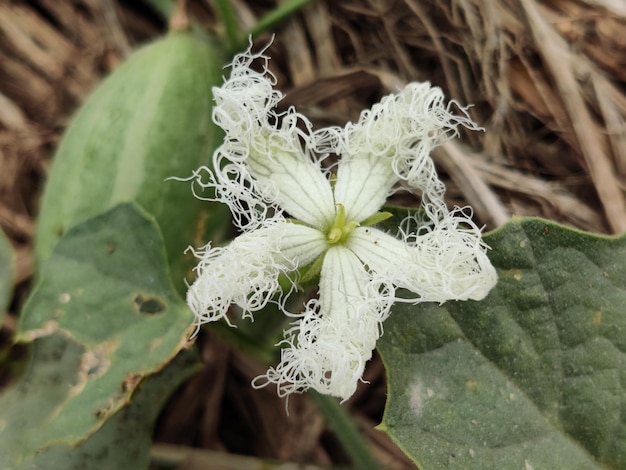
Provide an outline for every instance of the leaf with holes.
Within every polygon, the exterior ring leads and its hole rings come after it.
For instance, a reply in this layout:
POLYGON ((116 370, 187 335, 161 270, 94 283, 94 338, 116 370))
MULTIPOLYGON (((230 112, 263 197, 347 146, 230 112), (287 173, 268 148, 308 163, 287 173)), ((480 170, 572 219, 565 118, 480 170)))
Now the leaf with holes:
POLYGON ((154 424, 163 406, 176 386, 198 369, 198 355, 191 351, 183 351, 163 369, 143 380, 132 395, 130 402, 126 404, 116 413, 96 432, 85 440, 74 446, 63 442, 58 442, 26 458, 20 465, 19 469, 46 470, 73 470, 105 468, 132 469, 143 469, 149 467, 151 445, 154 424))
POLYGON ((141 379, 162 369, 185 344, 193 316, 174 290, 169 275, 161 236, 154 219, 132 204, 123 204, 100 216, 89 220, 73 228, 63 237, 42 269, 40 282, 24 309, 18 333, 18 340, 33 342, 32 360, 23 377, 0 398, 0 468, 11 468, 25 458, 61 443, 73 446, 90 436, 127 403, 141 379))
POLYGON ((397 304, 385 325, 385 331, 378 348, 386 366, 389 380, 388 401, 381 426, 421 468, 506 469, 573 469, 626 468, 626 237, 612 238, 582 233, 539 219, 513 221, 484 238, 491 248, 490 257, 499 274, 499 283, 483 302, 449 302, 442 305, 424 304, 416 306, 397 304))

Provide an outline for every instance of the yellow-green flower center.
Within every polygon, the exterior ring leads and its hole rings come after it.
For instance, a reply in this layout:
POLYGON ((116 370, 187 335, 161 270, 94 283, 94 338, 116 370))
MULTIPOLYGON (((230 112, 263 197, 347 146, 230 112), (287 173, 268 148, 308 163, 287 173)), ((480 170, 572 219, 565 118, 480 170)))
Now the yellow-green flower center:
POLYGON ((341 204, 337 204, 336 218, 326 233, 326 240, 330 246, 331 245, 345 242, 349 235, 359 224, 357 221, 346 221, 346 214, 345 207, 341 204))

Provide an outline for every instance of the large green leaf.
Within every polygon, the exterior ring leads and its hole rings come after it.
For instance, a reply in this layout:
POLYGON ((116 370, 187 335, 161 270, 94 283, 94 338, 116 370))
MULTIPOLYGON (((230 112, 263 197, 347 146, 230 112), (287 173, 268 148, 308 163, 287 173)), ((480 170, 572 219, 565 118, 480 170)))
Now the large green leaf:
POLYGON ((45 470, 124 469, 146 469, 149 465, 153 428, 160 411, 175 387, 197 370, 198 362, 197 355, 190 351, 183 351, 162 370, 142 381, 128 403, 107 421, 97 432, 75 446, 63 442, 59 442, 28 457, 20 464, 20 469, 45 470))
POLYGON ((60 443, 75 446, 95 432, 127 402, 142 378, 159 370, 185 345, 187 332, 192 320, 191 313, 175 292, 170 280, 161 236, 154 220, 131 204, 123 204, 102 215, 76 226, 63 237, 43 266, 40 282, 24 309, 18 334, 18 340, 33 341, 32 360, 23 377, 0 398, 0 468, 11 468, 24 459, 60 443))
POLYGON ((1 229, 0 231, 0 324, 2 324, 3 317, 5 313, 5 310, 10 300, 15 276, 15 263, 14 254, 10 243, 1 229))
POLYGON ((382 427, 423 470, 446 468, 505 469, 569 469, 626 468, 626 238, 608 238, 575 231, 544 220, 532 219, 514 221, 484 238, 492 248, 490 256, 499 273, 499 283, 483 302, 449 302, 444 304, 396 305, 378 347, 388 371, 389 394, 382 427))
POLYGON ((171 177, 190 177, 197 168, 210 162, 212 152, 222 140, 222 131, 210 120, 213 103, 211 87, 221 83, 223 57, 220 50, 211 43, 198 39, 191 32, 172 32, 163 38, 137 50, 87 98, 67 129, 56 152, 46 186, 37 226, 35 252, 38 265, 49 256, 60 237, 72 226, 103 213, 121 202, 136 202, 157 220, 163 235, 173 281, 181 294, 187 290, 184 281, 195 261, 191 253, 183 254, 190 243, 197 246, 220 237, 229 223, 228 211, 225 205, 207 203, 193 196, 190 182, 164 181, 171 177))

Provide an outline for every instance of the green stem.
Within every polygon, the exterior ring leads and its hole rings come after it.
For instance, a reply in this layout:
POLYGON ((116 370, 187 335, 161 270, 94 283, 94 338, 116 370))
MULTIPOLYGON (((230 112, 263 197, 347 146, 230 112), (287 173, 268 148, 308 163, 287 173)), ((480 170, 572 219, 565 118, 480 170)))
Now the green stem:
POLYGON ((250 36, 254 37, 259 34, 272 28, 276 24, 292 14, 299 9, 308 4, 312 0, 288 0, 281 4, 275 9, 271 11, 260 19, 246 34, 246 38, 250 36))
POLYGON ((342 444, 352 461, 354 468, 367 470, 376 468, 380 468, 380 464, 371 453, 367 445, 350 417, 344 408, 339 404, 337 400, 331 397, 323 395, 311 390, 308 394, 315 403, 320 411, 326 419, 330 427, 342 444))
POLYGON ((240 32, 230 0, 215 0, 216 8, 218 11, 223 25, 225 29, 225 41, 230 51, 237 51, 242 48, 242 44, 240 32))

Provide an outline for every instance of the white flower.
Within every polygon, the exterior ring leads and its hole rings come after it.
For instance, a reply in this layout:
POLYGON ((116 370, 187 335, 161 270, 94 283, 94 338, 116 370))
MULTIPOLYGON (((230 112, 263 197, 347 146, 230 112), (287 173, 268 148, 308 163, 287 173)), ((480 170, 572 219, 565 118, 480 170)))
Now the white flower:
POLYGON ((295 285, 302 269, 309 266, 309 276, 320 272, 319 298, 309 301, 302 314, 285 313, 298 319, 285 334, 280 364, 252 383, 257 386, 275 383, 281 396, 310 388, 347 400, 354 392, 394 301, 413 302, 482 299, 496 283, 496 273, 487 257, 478 227, 462 209, 448 210, 443 200, 444 184, 438 179, 430 153, 435 146, 457 134, 457 126, 476 127, 466 114, 455 116, 445 104, 441 90, 426 83, 411 83, 398 94, 388 96, 344 128, 328 128, 313 133, 309 120, 292 109, 279 115, 273 110, 283 95, 272 88, 276 80, 267 68, 268 56, 247 52, 234 58, 230 77, 222 86, 213 90, 216 103, 212 118, 225 132, 225 140, 213 155, 213 170, 203 167, 194 174, 197 196, 227 203, 242 234, 225 247, 205 247, 195 252, 199 260, 196 280, 189 289, 187 299, 198 325, 225 318, 230 305, 237 304, 248 317, 274 300, 283 308, 287 293, 279 282, 287 277, 295 285), (399 239, 372 226, 388 216, 379 212, 387 199, 400 185, 421 192, 423 212, 419 220, 411 219, 399 239), (329 152, 341 156, 336 168, 325 168, 320 165, 329 152), (406 288, 415 295, 410 299, 397 299, 396 288, 406 288), (252 61, 260 62, 262 73, 251 69, 252 61))

